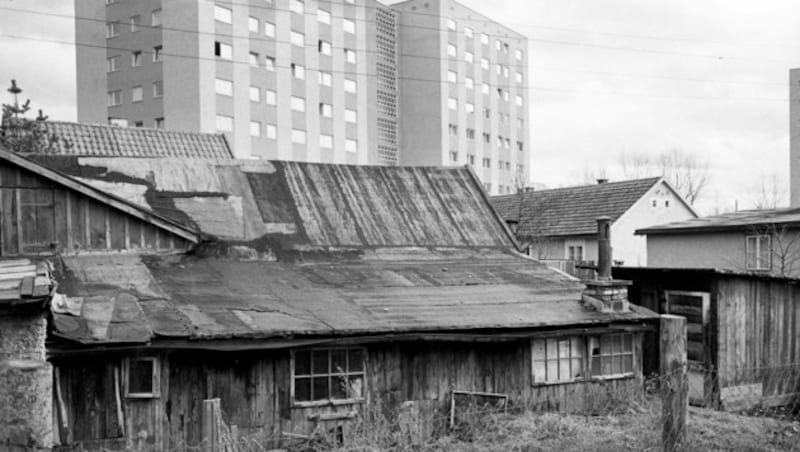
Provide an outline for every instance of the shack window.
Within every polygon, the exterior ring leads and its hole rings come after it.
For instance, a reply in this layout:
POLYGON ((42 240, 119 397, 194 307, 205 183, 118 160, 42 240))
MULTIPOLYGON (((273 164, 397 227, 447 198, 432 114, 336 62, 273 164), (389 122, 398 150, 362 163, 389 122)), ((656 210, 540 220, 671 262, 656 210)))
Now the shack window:
POLYGON ((537 339, 532 340, 532 371, 534 384, 562 383, 594 379, 601 379, 625 377, 632 375, 634 358, 633 347, 633 335, 629 333, 537 339))
POLYGON ((360 348, 333 348, 331 349, 320 349, 300 350, 293 352, 293 399, 295 403, 328 403, 334 401, 348 400, 353 401, 363 399, 365 377, 364 364, 364 350, 360 348))
POLYGON ((771 237, 765 233, 761 235, 752 235, 746 237, 746 268, 749 270, 769 270, 771 267, 771 237))
POLYGON ((160 384, 158 359, 154 357, 137 357, 125 359, 123 363, 124 386, 125 390, 125 397, 132 398, 155 398, 159 397, 159 390, 160 384))

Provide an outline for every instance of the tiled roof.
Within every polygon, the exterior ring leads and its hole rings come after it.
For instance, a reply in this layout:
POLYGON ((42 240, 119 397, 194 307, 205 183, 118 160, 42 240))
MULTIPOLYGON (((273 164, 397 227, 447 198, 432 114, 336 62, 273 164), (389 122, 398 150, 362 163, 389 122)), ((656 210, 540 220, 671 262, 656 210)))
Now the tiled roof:
POLYGON ((157 129, 88 124, 52 121, 44 121, 45 126, 49 134, 59 138, 46 153, 58 155, 132 157, 165 157, 232 159, 232 153, 224 136, 219 134, 192 133, 157 129))
POLYGON ((13 305, 32 303, 40 303, 48 299, 50 295, 51 286, 50 267, 46 261, 32 261, 28 259, 0 259, 0 305, 13 305))
POLYGON ((60 281, 60 296, 52 305, 55 335, 85 344, 120 343, 147 343, 156 339, 259 339, 289 337, 324 337, 366 334, 504 330, 573 325, 587 326, 640 321, 656 317, 652 312, 635 306, 627 313, 603 313, 584 306, 580 300, 582 284, 537 262, 507 252, 462 250, 420 260, 392 254, 367 261, 355 259, 327 263, 301 264, 209 257, 116 255, 61 257, 64 281, 60 281))
POLYGON ((558 236, 595 234, 597 230, 596 219, 601 216, 611 217, 612 224, 662 178, 650 178, 544 190, 492 197, 491 201, 501 217, 507 221, 518 221, 517 235, 521 237, 528 236, 558 236))
POLYGON ((103 158, 36 155, 31 158, 48 167, 136 203, 170 219, 225 241, 258 241, 274 250, 301 250, 310 248, 429 247, 483 247, 511 249, 514 245, 501 220, 495 215, 471 172, 464 168, 406 167, 339 165, 276 161, 103 158))
POLYGON ((800 208, 788 208, 786 209, 771 209, 739 211, 720 215, 703 217, 648 227, 637 230, 637 234, 653 235, 658 234, 676 234, 694 232, 710 232, 722 230, 746 230, 752 227, 762 225, 789 225, 800 229, 800 208))

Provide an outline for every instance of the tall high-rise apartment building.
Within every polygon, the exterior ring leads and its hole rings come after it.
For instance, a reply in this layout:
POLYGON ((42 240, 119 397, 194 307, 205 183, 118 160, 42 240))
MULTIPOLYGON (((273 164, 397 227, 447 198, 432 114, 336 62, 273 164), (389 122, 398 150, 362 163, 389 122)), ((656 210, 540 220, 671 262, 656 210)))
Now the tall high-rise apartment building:
POLYGON ((789 126, 790 140, 790 207, 800 207, 800 68, 790 69, 789 76, 789 80, 790 122, 789 126))
POLYGON ((396 164, 398 160, 395 62, 395 16, 391 9, 371 0, 305 1, 301 0, 76 0, 78 119, 83 122, 166 128, 177 130, 226 133, 236 156, 358 164, 396 164))
POLYGON ((514 193, 526 183, 530 148, 528 114, 528 63, 527 38, 452 0, 409 0, 392 5, 398 16, 398 59, 400 134, 400 164, 449 165, 470 163, 490 194, 514 193))
POLYGON ((472 165, 491 194, 507 194, 524 182, 528 170, 527 43, 526 38, 451 0, 410 0, 389 6, 368 0, 76 0, 78 121, 202 132, 225 132, 236 156, 355 164, 472 165))

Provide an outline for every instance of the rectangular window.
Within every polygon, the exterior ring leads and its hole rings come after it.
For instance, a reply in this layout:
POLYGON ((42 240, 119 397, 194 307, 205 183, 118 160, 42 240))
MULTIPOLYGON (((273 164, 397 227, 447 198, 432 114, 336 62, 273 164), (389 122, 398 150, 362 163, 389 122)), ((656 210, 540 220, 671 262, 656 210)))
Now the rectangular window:
POLYGON ((515 81, 518 83, 522 83, 523 81, 523 76, 521 72, 516 72, 515 75, 515 81))
POLYGON ((633 335, 629 333, 581 336, 573 336, 532 340, 532 371, 534 384, 561 383, 586 380, 625 377, 633 375, 633 335))
POLYGON ((330 25, 331 21, 331 16, 330 12, 327 11, 322 9, 318 9, 317 12, 317 17, 319 22, 321 23, 330 25))
POLYGON ((270 139, 276 139, 277 137, 277 128, 275 125, 271 124, 266 124, 265 131, 265 136, 270 139))
POLYGON ((454 162, 454 163, 458 161, 458 152, 456 151, 450 151, 449 154, 451 163, 452 162, 454 162))
POLYGON ((162 46, 158 45, 160 46, 155 46, 153 49, 153 53, 152 58, 153 56, 153 62, 158 62, 162 61, 162 46))
POLYGON ((751 235, 746 237, 746 270, 771 270, 771 239, 770 235, 764 234, 759 235, 751 235))
POLYGON ((249 128, 250 132, 250 136, 255 137, 259 137, 261 134, 261 123, 257 121, 250 121, 250 126, 249 128))
POLYGON ((260 93, 261 91, 259 87, 255 86, 250 86, 249 89, 249 97, 251 102, 260 102, 260 93))
POLYGON ((214 19, 217 21, 228 24, 232 24, 232 10, 218 5, 214 5, 214 19))
POLYGON ((474 32, 472 28, 467 26, 465 26, 464 29, 464 33, 466 38, 473 38, 473 34, 474 32))
POLYGON ((328 87, 332 86, 332 75, 330 72, 320 71, 318 73, 318 83, 323 86, 328 86, 328 87))
POLYGON ((137 357, 123 359, 123 393, 126 398, 158 398, 160 395, 160 371, 158 358, 154 357, 137 357))
POLYGON ((248 27, 250 32, 254 33, 258 33, 260 29, 260 26, 258 18, 252 17, 248 17, 248 27))
POLYGON ((523 106, 523 97, 519 95, 518 94, 515 98, 515 102, 517 106, 523 106))
POLYGON ((350 139, 346 139, 345 142, 345 151, 348 152, 356 153, 358 149, 356 148, 358 147, 357 140, 350 139))
POLYGON ((456 137, 458 134, 458 126, 453 124, 449 124, 448 127, 448 131, 450 136, 456 137))
POLYGON ((318 43, 318 50, 321 54, 330 56, 332 52, 332 47, 331 43, 323 40, 319 40, 318 43))
POLYGON ((584 247, 581 245, 567 245, 567 257, 569 260, 580 261, 584 261, 584 247))
POLYGON ((109 91, 107 95, 107 106, 111 107, 112 106, 117 106, 122 104, 122 90, 115 90, 113 91, 109 91))
POLYGON ((509 76, 509 67, 507 66, 503 66, 503 77, 508 78, 509 76))
POLYGON ((357 113, 355 110, 349 109, 345 109, 344 112, 344 117, 346 122, 352 123, 356 123, 357 121, 357 113))
POLYGON ((271 71, 274 72, 276 67, 275 58, 270 56, 266 56, 268 57, 265 57, 265 67, 267 71, 271 71))
POLYGON ((325 148, 332 149, 333 147, 333 137, 330 135, 325 134, 321 134, 319 138, 319 144, 321 148, 325 148))
POLYGON ((499 39, 495 41, 495 46, 497 51, 500 51, 502 46, 502 44, 500 40, 499 39))
POLYGON ((457 55, 457 50, 456 46, 452 44, 448 44, 447 51, 448 55, 454 57, 458 56, 457 55))
POLYGON ((311 402, 328 403, 334 400, 363 400, 365 393, 365 353, 363 348, 330 348, 326 349, 296 350, 293 354, 292 376, 293 402, 299 404, 311 402))
POLYGON ((270 90, 266 90, 265 93, 265 101, 267 105, 276 105, 277 94, 276 91, 270 90))
POLYGON ((456 31, 457 24, 456 23, 453 19, 449 19, 449 17, 446 21, 447 29, 452 31, 456 31))
POLYGON ((353 20, 347 19, 343 19, 343 31, 350 34, 355 34, 355 23, 353 20))
POLYGON ((143 121, 136 121, 133 126, 139 128, 144 127, 144 125, 143 121))
POLYGON ((291 0, 290 3, 290 9, 293 13, 300 14, 300 15, 304 14, 304 2, 301 0, 291 0))
POLYGON ((488 45, 489 41, 489 37, 488 34, 484 33, 482 33, 481 36, 481 43, 485 45, 488 45))
POLYGON ((290 40, 292 44, 298 46, 303 47, 305 44, 305 38, 304 34, 299 32, 293 31, 291 31, 290 36, 290 40))
POLYGON ((468 63, 472 64, 474 61, 474 55, 472 52, 466 51, 465 52, 465 61, 468 63))
POLYGON ((275 37, 275 25, 274 23, 266 22, 265 20, 264 25, 264 32, 265 36, 270 37, 275 37))
POLYGON ((160 118, 155 118, 154 123, 155 128, 159 129, 163 129, 165 124, 165 121, 163 117, 158 117, 160 118))
POLYGON ((501 75, 502 73, 502 65, 500 64, 495 64, 495 71, 497 75, 501 75))
POLYGON ((481 86, 481 92, 488 95, 490 92, 490 88, 488 84, 484 83, 482 83, 481 86))
POLYGON ((119 70, 120 68, 120 63, 119 65, 120 58, 119 56, 115 56, 113 57, 107 58, 107 72, 114 72, 119 70))
POLYGON ((291 67, 292 71, 292 74, 294 78, 302 80, 305 80, 305 67, 301 65, 293 63, 292 63, 291 67))
POLYGON ((483 132, 483 139, 484 143, 489 144, 491 140, 491 136, 489 133, 483 132))
POLYGON ((473 89, 474 87, 474 82, 473 78, 467 77, 465 79, 465 85, 466 89, 473 89))
POLYGON ((137 67, 141 66, 142 58, 141 59, 142 53, 141 51, 133 51, 131 54, 131 66, 133 67, 137 67))
MULTIPOLYGON (((119 127, 128 127, 128 120, 123 118, 108 117, 108 121, 109 125, 119 127)), ((26 206, 24 202, 23 201, 22 207, 25 208, 26 206)))
POLYGON ((523 53, 521 49, 515 49, 515 56, 517 60, 522 60, 523 58, 523 53))
POLYGON ((524 126, 524 120, 521 118, 517 118, 517 127, 519 128, 523 128, 524 126))
POLYGON ((467 128, 466 131, 466 137, 469 139, 474 139, 475 137, 475 130, 470 128, 467 128))
POLYGON ((163 82, 161 81, 157 81, 153 83, 153 97, 155 98, 159 98, 163 96, 163 82))
POLYGON ((489 66, 490 67, 488 59, 484 58, 482 58, 481 61, 481 65, 482 69, 487 70, 489 70, 489 66))
POLYGON ((447 76, 448 82, 451 83, 456 83, 457 81, 457 76, 456 72, 452 71, 448 71, 447 76))
POLYGON ((524 150, 524 146, 523 142, 519 141, 516 142, 516 143, 518 151, 522 151, 524 150))
POLYGON ((348 49, 344 49, 345 59, 347 62, 352 64, 356 64, 356 53, 354 50, 348 49))
POLYGON ((473 166, 474 166, 475 162, 475 156, 471 154, 469 156, 468 154, 468 159, 467 159, 469 164, 473 166))
POLYGON ((107 38, 111 38, 119 36, 120 30, 120 24, 117 22, 106 23, 106 36, 107 38))
POLYGON ((472 103, 466 103, 465 106, 465 110, 467 114, 474 114, 475 108, 474 104, 472 103))
POLYGON ((216 115, 215 122, 217 131, 228 132, 233 132, 233 117, 224 115, 216 115))
POLYGON ((306 103, 305 99, 300 97, 295 96, 291 96, 291 109, 295 111, 301 112, 305 112, 306 107, 306 103))
POLYGON ((484 118, 489 119, 490 119, 491 115, 491 110, 487 108, 483 108, 482 111, 484 118))
POLYGON ((331 104, 323 103, 319 103, 319 114, 323 117, 328 117, 328 118, 332 117, 332 106, 331 104))
POLYGON ((161 17, 161 9, 156 9, 158 10, 153 10, 151 14, 151 25, 154 27, 159 26, 162 24, 161 17))
POLYGON ((482 164, 484 168, 491 168, 491 159, 489 158, 483 158, 482 164))
POLYGON ((291 139, 293 143, 300 144, 306 144, 306 132, 302 130, 296 129, 292 129, 291 134, 291 139))
POLYGON ((134 86, 132 89, 132 96, 131 101, 134 102, 141 102, 143 98, 143 91, 142 86, 134 86))
POLYGON ((457 99, 453 98, 448 98, 448 108, 452 110, 456 110, 458 107, 458 103, 457 99))
POLYGON ((356 81, 349 79, 345 79, 344 82, 344 88, 345 92, 354 93, 356 93, 357 87, 356 81))
POLYGON ((130 21, 131 32, 138 32, 141 28, 141 17, 138 15, 133 15, 135 16, 131 16, 130 21))
POLYGON ((248 60, 251 67, 259 67, 259 57, 258 53, 253 52, 249 52, 249 56, 248 60))

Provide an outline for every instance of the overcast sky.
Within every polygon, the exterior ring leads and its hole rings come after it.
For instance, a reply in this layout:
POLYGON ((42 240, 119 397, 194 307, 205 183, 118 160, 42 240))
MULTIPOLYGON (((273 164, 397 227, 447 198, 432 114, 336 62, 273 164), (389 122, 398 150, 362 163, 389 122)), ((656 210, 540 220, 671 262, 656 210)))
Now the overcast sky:
MULTIPOLYGON (((712 180, 699 206, 707 214, 717 206, 731 208, 736 200, 741 208, 752 206, 754 189, 762 178, 776 175, 788 185, 788 70, 800 66, 800 0, 492 0, 462 0, 467 6, 515 29, 529 38, 532 175, 535 182, 553 187, 579 183, 583 174, 604 169, 612 181, 621 177, 618 165, 622 153, 643 153, 654 155, 669 149, 680 149, 710 163, 712 180)), ((69 0, 0 0, 0 84, 16 77, 35 108, 43 108, 51 119, 76 120, 75 79, 73 2, 69 0), (19 13, 12 9, 32 10, 51 15, 19 13)))

